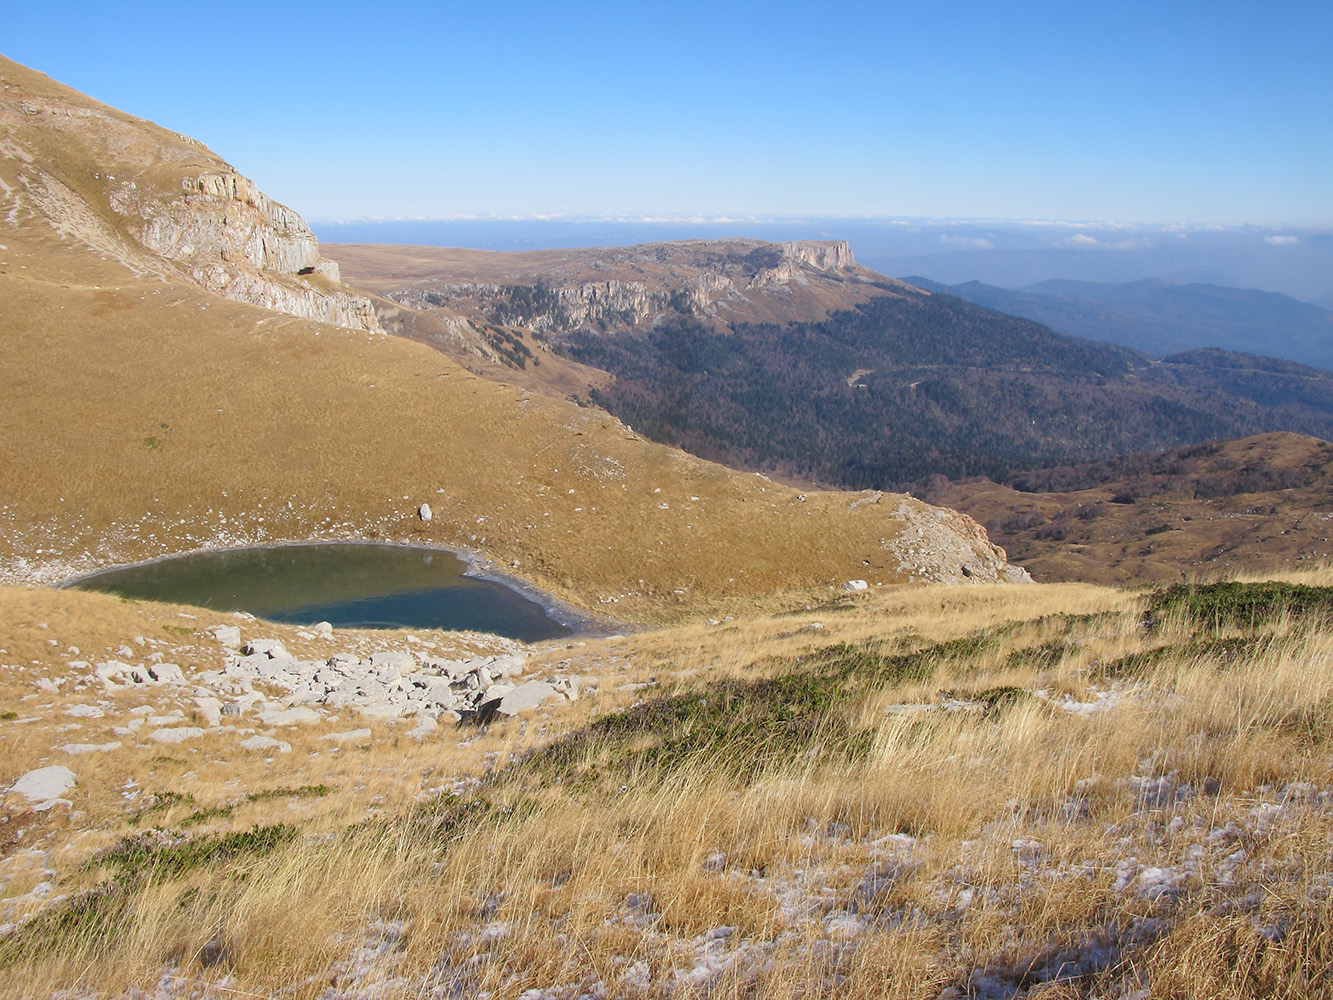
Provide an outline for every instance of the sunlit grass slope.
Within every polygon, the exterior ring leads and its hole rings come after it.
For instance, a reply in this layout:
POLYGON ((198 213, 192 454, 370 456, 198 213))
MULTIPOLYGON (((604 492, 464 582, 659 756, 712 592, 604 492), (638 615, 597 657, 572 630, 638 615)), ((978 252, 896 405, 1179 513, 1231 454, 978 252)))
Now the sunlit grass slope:
POLYGON ((112 110, 13 63, 0 61, 0 139, 16 152, 0 161, 0 547, 0 582, 52 582, 91 568, 201 547, 347 536, 470 548, 501 568, 588 607, 657 614, 688 602, 831 586, 853 577, 884 584, 924 575, 958 579, 965 563, 982 579, 999 565, 998 555, 968 520, 899 498, 796 491, 646 442, 604 413, 479 379, 424 345, 322 325, 207 293, 131 239, 109 201, 115 190, 178 197, 183 177, 226 166, 200 144, 112 110), (907 518, 922 518, 932 536, 911 559, 896 547, 907 518), (433 511, 428 523, 417 516, 423 502, 433 511))
POLYGON ((0 972, 13 995, 39 996, 84 981, 117 995, 137 985, 298 996, 488 995, 498 998, 580 996, 1106 997, 1325 997, 1333 947, 1329 918, 1333 711, 1333 593, 1327 573, 1288 581, 1175 589, 1137 596, 1075 585, 909 589, 844 599, 800 614, 691 627, 547 651, 570 668, 624 679, 595 703, 550 721, 539 738, 517 720, 447 744, 453 768, 465 741, 487 764, 480 785, 461 794, 379 800, 374 813, 331 826, 287 807, 299 789, 247 796, 269 786, 252 776, 215 801, 164 802, 157 813, 112 825, 124 838, 61 881, 70 898, 0 943, 0 972))

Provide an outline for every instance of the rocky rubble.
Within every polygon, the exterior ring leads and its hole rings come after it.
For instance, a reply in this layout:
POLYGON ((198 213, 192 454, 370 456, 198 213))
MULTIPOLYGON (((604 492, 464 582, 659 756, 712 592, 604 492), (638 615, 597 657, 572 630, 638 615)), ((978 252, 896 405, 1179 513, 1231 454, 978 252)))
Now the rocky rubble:
MULTIPOLYGON (((577 700, 579 689, 574 678, 520 681, 526 667, 526 655, 514 653, 455 660, 431 656, 424 652, 380 651, 363 658, 354 653, 337 653, 323 660, 300 660, 288 653, 279 639, 252 639, 242 644, 236 626, 216 626, 209 630, 225 647, 223 668, 201 672, 190 679, 199 688, 198 709, 212 725, 225 716, 250 716, 268 727, 319 722, 327 712, 354 710, 367 720, 382 721, 415 717, 414 735, 426 735, 444 718, 454 722, 470 717, 482 722, 496 715, 514 715, 536 708, 550 698, 577 700)), ((126 674, 119 663, 110 669, 104 663, 95 669, 109 689, 118 686, 122 678, 128 683, 151 684, 164 682, 141 676, 147 668, 126 674)), ((152 671, 180 684, 186 682, 179 670, 162 663, 152 665, 152 671)))

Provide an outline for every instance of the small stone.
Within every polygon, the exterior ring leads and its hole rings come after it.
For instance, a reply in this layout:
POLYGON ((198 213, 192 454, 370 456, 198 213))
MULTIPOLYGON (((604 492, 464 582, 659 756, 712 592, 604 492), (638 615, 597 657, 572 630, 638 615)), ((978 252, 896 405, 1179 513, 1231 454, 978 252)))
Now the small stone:
POLYGON ((432 511, 428 503, 422 503, 418 510, 418 516, 422 522, 429 522, 433 516, 432 511))
POLYGON ((280 753, 286 753, 291 751, 290 744, 267 736, 255 735, 239 742, 238 746, 242 749, 249 751, 264 752, 272 751, 280 753))
POLYGON ((201 737, 204 731, 198 727, 177 727, 154 730, 148 737, 158 743, 176 744, 201 737))
POLYGON ((841 586, 842 590, 848 592, 858 592, 868 590, 868 583, 864 580, 847 580, 841 586))
POLYGON ((320 636, 327 638, 331 638, 334 631, 332 624, 326 621, 321 621, 311 626, 310 630, 320 636))

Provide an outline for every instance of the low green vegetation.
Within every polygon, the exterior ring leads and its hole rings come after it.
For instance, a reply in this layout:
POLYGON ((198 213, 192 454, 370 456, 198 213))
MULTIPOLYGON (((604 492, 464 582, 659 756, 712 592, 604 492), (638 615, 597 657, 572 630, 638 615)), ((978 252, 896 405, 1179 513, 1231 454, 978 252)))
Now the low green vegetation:
POLYGON ((114 874, 114 882, 139 884, 166 881, 179 877, 197 868, 224 866, 238 859, 267 854, 296 836, 297 828, 284 824, 253 827, 247 831, 189 837, 180 837, 167 834, 147 833, 125 839, 112 848, 96 856, 89 864, 96 867, 109 868, 114 874))
POLYGON ((1149 602, 1147 621, 1156 622, 1169 615, 1181 615, 1194 626, 1218 628, 1226 626, 1248 629, 1270 624, 1281 615, 1296 618, 1319 615, 1325 617, 1333 616, 1333 587, 1316 586, 1279 582, 1243 583, 1227 581, 1209 584, 1177 584, 1154 593, 1149 602))

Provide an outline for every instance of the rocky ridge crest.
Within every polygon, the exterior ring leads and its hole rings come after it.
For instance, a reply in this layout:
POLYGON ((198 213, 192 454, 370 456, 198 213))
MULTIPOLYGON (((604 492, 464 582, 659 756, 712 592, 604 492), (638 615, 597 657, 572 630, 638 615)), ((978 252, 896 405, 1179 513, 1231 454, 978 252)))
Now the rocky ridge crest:
POLYGON ((0 218, 4 219, 7 238, 80 244, 131 268, 138 276, 183 277, 213 293, 295 316, 362 330, 382 332, 369 299, 342 285, 336 263, 321 258, 316 238, 298 213, 268 198, 249 180, 198 142, 110 108, 0 56, 0 218))
MULTIPOLYGON (((646 244, 624 247, 505 253, 453 249, 338 246, 331 249, 356 285, 382 296, 381 311, 387 317, 392 305, 483 325, 492 324, 552 336, 579 331, 621 333, 649 328, 678 315, 719 327, 742 322, 782 322, 819 319, 834 309, 850 308, 876 295, 915 293, 858 265, 846 241, 797 241, 777 244, 747 238, 646 244)), ((481 340, 470 353, 489 356, 481 340)))

